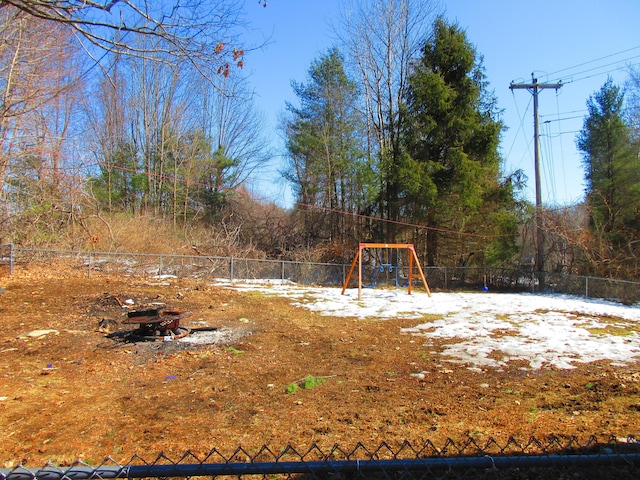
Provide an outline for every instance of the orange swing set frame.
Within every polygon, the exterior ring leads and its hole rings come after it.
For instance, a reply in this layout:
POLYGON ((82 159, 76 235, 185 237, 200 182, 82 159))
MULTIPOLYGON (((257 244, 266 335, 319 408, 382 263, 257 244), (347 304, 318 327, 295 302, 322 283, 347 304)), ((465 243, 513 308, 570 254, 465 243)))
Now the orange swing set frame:
POLYGON ((361 300, 362 280, 362 250, 369 248, 384 248, 408 249, 410 253, 409 258, 408 281, 408 294, 411 294, 413 275, 413 264, 415 263, 429 298, 431 294, 430 290, 419 261, 413 244, 402 244, 370 243, 360 243, 358 247, 358 251, 354 257, 349 271, 342 289, 343 295, 351 279, 356 264, 358 264, 358 300, 361 300))

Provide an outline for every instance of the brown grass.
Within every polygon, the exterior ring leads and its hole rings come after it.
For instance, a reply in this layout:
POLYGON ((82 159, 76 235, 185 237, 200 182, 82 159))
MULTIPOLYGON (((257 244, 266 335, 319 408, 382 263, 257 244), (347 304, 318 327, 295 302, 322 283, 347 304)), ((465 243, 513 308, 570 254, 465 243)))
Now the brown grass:
MULTIPOLYGON (((80 458, 94 465, 109 455, 124 463, 136 453, 152 461, 161 451, 177 460, 188 450, 203 457, 214 447, 230 454, 239 446, 255 451, 266 444, 276 451, 290 444, 302 449, 312 445, 354 447, 358 441, 375 449, 383 441, 396 446, 407 440, 417 446, 428 440, 443 446, 447 438, 459 440, 470 437, 481 443, 493 438, 505 444, 511 435, 525 442, 532 436, 544 440, 551 435, 580 437, 640 435, 640 375, 638 365, 617 368, 604 362, 583 365, 573 370, 523 370, 518 363, 501 370, 470 371, 465 365, 450 364, 437 353, 444 347, 435 341, 424 347, 422 340, 400 331, 415 324, 415 320, 364 320, 321 316, 290 304, 286 299, 239 292, 190 280, 161 280, 94 274, 89 280, 73 270, 31 268, 17 271, 14 277, 0 277, 0 286, 6 290, 0 297, 0 374, 2 381, 0 408, 0 465, 42 466, 46 460, 62 465, 80 458), (191 311, 190 324, 195 327, 206 325, 231 332, 222 343, 186 348, 171 342, 124 343, 97 330, 101 318, 121 320, 127 316, 119 303, 131 298, 135 308, 161 301, 169 307, 191 311), (310 375, 324 378, 324 382, 287 394, 287 387, 310 375), (58 332, 36 338, 25 335, 37 329, 54 329, 58 332)), ((131 325, 119 324, 120 330, 132 329, 131 325)))

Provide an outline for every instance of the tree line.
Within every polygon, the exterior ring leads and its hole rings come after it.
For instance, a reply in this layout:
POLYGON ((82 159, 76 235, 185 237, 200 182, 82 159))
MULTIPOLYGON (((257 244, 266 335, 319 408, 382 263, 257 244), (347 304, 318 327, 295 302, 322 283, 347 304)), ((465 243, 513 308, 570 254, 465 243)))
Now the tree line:
MULTIPOLYGON (((236 2, 157 3, 140 0, 99 3, 16 0, 0 4, 0 89, 2 96, 0 127, 1 240, 36 246, 63 244, 78 247, 105 229, 111 237, 116 215, 159 217, 181 235, 197 226, 210 229, 217 243, 223 230, 228 244, 250 246, 255 255, 348 262, 358 242, 413 243, 425 265, 477 264, 522 267, 533 254, 532 206, 520 196, 526 178, 521 171, 506 172, 499 148, 503 124, 495 97, 485 75, 482 58, 463 28, 443 17, 436 3, 425 0, 346 1, 334 27, 338 43, 310 63, 307 78, 292 81, 293 100, 285 105, 278 132, 285 140, 287 164, 280 174, 292 186, 296 202, 287 210, 247 194, 243 184, 273 157, 243 69, 249 47, 242 46, 243 13, 236 2)), ((555 271, 633 278, 638 277, 640 183, 638 74, 632 69, 626 91, 609 80, 587 102, 588 113, 576 141, 583 155, 586 185, 585 203, 545 213, 547 265, 555 271)), ((207 251, 206 239, 198 251, 207 251)))

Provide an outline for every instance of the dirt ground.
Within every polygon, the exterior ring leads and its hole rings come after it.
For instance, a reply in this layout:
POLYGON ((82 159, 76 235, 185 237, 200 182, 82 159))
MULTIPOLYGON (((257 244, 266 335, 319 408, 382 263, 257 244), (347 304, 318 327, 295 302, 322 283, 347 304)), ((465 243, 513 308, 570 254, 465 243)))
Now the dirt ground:
POLYGON ((640 436, 640 364, 616 368, 605 363, 588 364, 572 370, 526 370, 516 363, 507 369, 478 372, 440 359, 437 340, 425 348, 423 339, 402 333, 400 328, 415 326, 416 320, 386 320, 325 317, 290 304, 288 300, 254 293, 244 293, 194 280, 115 277, 33 267, 16 271, 12 277, 0 273, 0 465, 8 469, 20 462, 29 467, 41 467, 47 460, 62 466, 78 460, 97 465, 108 455, 125 464, 135 453, 150 462, 161 452, 178 461, 187 450, 203 459, 213 449, 230 453, 240 446, 252 452, 267 444, 274 452, 291 444, 302 451, 314 444, 328 449, 336 444, 347 450, 361 443, 373 449, 384 441, 393 446, 407 441, 418 446, 427 441, 443 446, 448 438, 459 441, 471 438, 481 444, 492 439, 505 444, 511 436, 525 444, 532 436, 543 442, 553 435, 563 438, 576 435, 579 439, 640 436), (209 343, 183 343, 175 341, 130 342, 122 335, 137 326, 124 323, 128 311, 160 305, 193 313, 180 324, 194 328, 191 335, 209 338, 209 343), (428 371, 424 379, 412 374, 428 371))

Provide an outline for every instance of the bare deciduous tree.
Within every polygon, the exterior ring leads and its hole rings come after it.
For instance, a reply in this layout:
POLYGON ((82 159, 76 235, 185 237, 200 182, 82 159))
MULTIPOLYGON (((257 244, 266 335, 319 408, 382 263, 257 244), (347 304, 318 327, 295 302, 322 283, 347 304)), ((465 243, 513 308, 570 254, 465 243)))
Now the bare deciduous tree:
POLYGON ((640 141, 640 69, 636 66, 629 69, 629 77, 625 85, 626 89, 626 105, 625 112, 627 120, 632 131, 633 138, 637 141, 640 141))
POLYGON ((400 106, 406 89, 411 63, 416 57, 424 42, 438 5, 436 0, 352 0, 342 9, 341 22, 337 27, 339 37, 346 46, 354 69, 360 76, 364 97, 364 106, 372 152, 381 162, 381 184, 380 213, 388 218, 396 220, 398 212, 394 211, 393 197, 397 194, 393 190, 393 182, 388 182, 400 154, 400 131, 402 127, 400 106))
POLYGON ((167 61, 180 62, 186 59, 190 61, 204 72, 212 68, 226 70, 231 62, 241 61, 240 48, 226 47, 233 44, 238 39, 232 29, 242 24, 241 3, 230 1, 178 0, 163 2, 147 0, 113 0, 97 1, 75 0, 0 0, 0 10, 12 7, 18 16, 27 15, 46 21, 64 25, 70 28, 91 53, 91 45, 102 50, 140 57, 157 57, 160 53, 167 61), (155 39, 152 50, 147 42, 140 43, 133 40, 139 36, 155 39))
POLYGON ((28 171, 40 178, 51 180, 53 187, 58 187, 62 174, 61 170, 65 155, 64 144, 71 127, 72 105, 81 95, 82 85, 80 81, 82 68, 78 61, 77 46, 61 27, 44 28, 41 20, 32 17, 16 16, 6 9, 1 9, 0 14, 0 66, 0 192, 6 194, 4 186, 11 167, 20 172, 28 171))
POLYGON ((222 88, 214 87, 187 64, 176 66, 147 59, 118 57, 111 68, 110 79, 104 79, 97 89, 89 116, 92 130, 97 132, 91 146, 99 163, 100 175, 95 184, 95 194, 107 208, 116 210, 143 211, 172 218, 175 225, 180 216, 184 221, 202 213, 209 213, 222 203, 227 190, 232 190, 245 181, 251 173, 269 159, 267 144, 262 131, 261 117, 255 112, 243 79, 235 71, 223 78, 222 88))
POLYGON ((213 150, 218 150, 226 157, 232 160, 231 164, 224 172, 224 187, 233 188, 245 182, 253 172, 270 160, 271 154, 268 142, 264 132, 264 118, 256 109, 245 79, 237 75, 231 75, 224 80, 222 92, 205 83, 200 85, 199 96, 201 117, 199 127, 211 139, 213 150))

